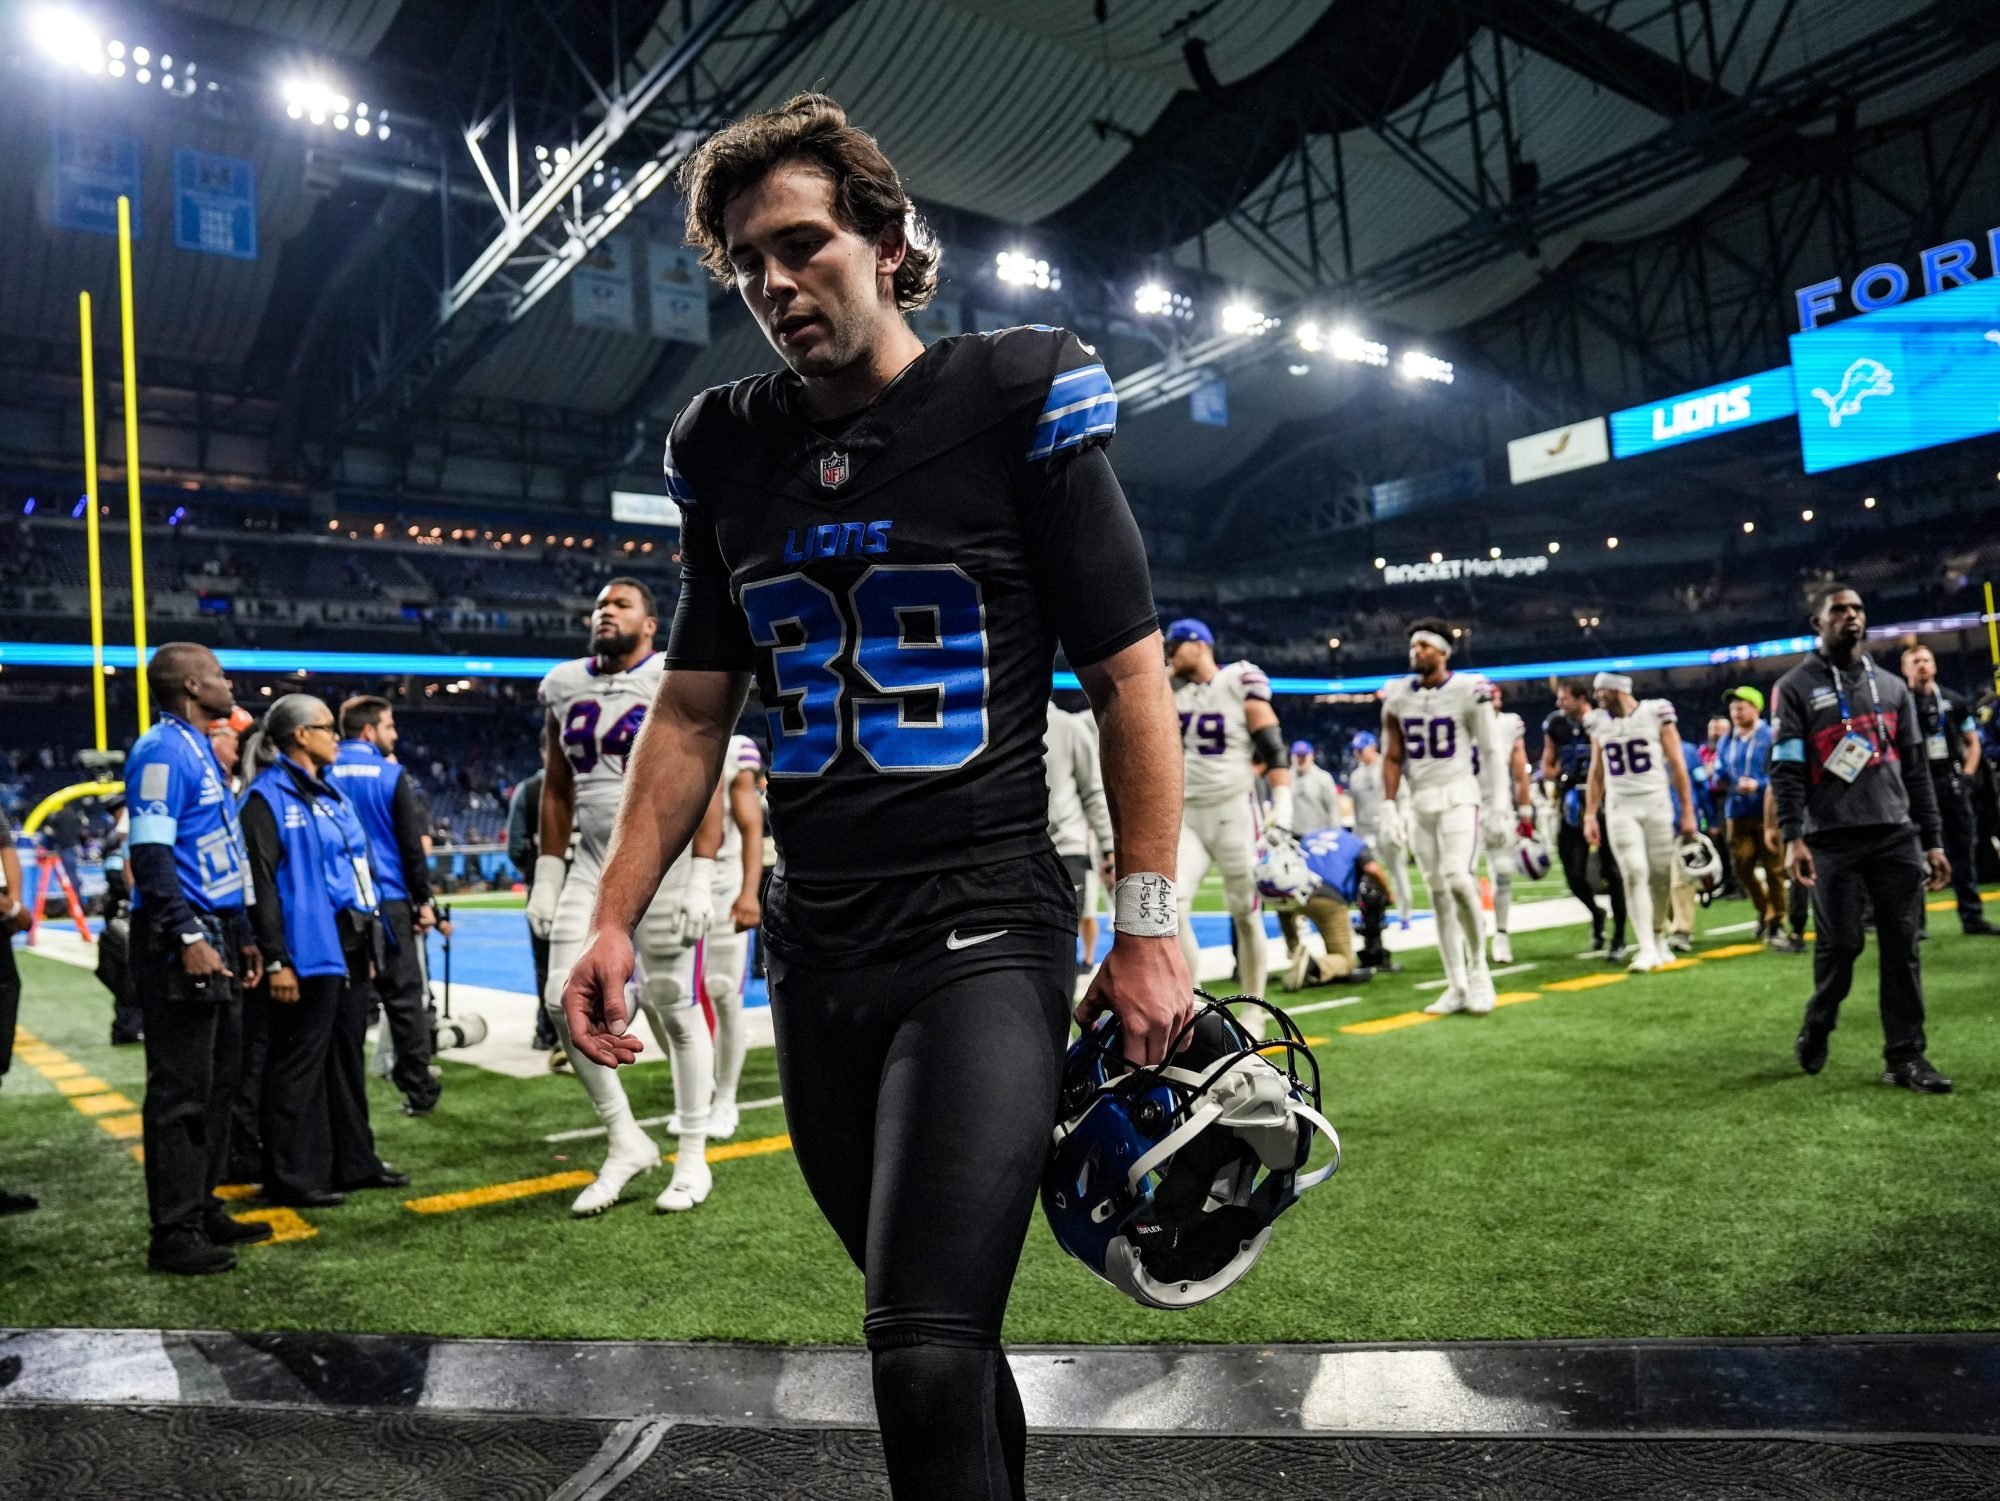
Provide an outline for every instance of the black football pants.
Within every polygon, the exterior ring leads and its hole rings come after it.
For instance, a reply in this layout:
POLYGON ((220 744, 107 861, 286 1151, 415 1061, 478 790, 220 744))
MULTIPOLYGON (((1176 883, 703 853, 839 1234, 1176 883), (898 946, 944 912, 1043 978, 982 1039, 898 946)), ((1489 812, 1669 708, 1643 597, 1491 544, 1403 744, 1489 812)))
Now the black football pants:
POLYGON ((1933 781, 1943 829, 1943 848, 1950 863, 1958 917, 1963 927, 1976 927, 1985 920, 1976 871, 1976 824, 1968 788, 1959 779, 1934 775, 1933 781))
MULTIPOLYGON (((1572 825, 1565 820, 1559 824, 1557 843, 1558 857, 1571 893, 1588 909, 1594 939, 1602 940, 1605 917, 1591 888, 1587 873, 1590 848, 1579 825, 1572 825)), ((1599 846, 1601 868, 1607 880, 1613 927, 1613 946, 1623 943, 1627 925, 1624 888, 1607 838, 1599 846)))
POLYGON ((1879 998, 1886 1060, 1892 1064, 1924 1052, 1926 1044, 1918 945, 1927 870, 1914 831, 1907 824, 1846 831, 1807 839, 1816 872, 1811 894, 1816 930, 1813 967, 1815 988, 1805 1014, 1805 1028, 1831 1034, 1852 983, 1854 967, 1865 946, 1867 919, 1864 904, 1871 901, 1879 948, 1879 998))
POLYGON ((365 945, 348 950, 349 976, 325 975, 298 978, 299 1001, 268 1003, 268 1052, 262 1099, 262 1135, 266 1157, 265 1196, 286 1198, 358 1183, 383 1171, 368 1118, 365 1034, 374 998, 367 975, 368 954, 365 945))
POLYGON ((1020 928, 951 950, 943 937, 904 958, 843 970, 807 968, 771 952, 767 958, 781 1086, 797 1159, 815 1200, 866 1280, 865 1332, 873 1357, 875 1398, 893 1494, 900 1501, 1014 1501, 1024 1495, 1025 1422, 1000 1341, 1002 1321, 1051 1141, 1075 978, 1075 935, 1063 929, 1020 928))

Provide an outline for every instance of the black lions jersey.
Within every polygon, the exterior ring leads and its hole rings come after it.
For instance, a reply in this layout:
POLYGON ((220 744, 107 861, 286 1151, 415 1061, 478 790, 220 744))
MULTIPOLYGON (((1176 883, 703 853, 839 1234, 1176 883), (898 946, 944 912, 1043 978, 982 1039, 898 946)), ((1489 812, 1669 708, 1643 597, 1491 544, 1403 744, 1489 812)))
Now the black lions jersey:
POLYGON ((800 380, 788 373, 759 376, 701 393, 675 422, 666 459, 667 488, 682 509, 682 592, 665 657, 669 670, 754 671, 770 726, 769 800, 780 857, 766 927, 773 944, 817 957, 878 951, 957 917, 1004 915, 1010 895, 991 882, 1050 886, 1057 921, 1068 923, 1071 896, 1047 835, 1043 736, 1056 644, 1077 667, 1096 662, 1158 629, 1141 539, 1103 452, 1115 425, 1116 398, 1104 367, 1073 335, 1048 327, 944 339, 922 353, 867 409, 829 428, 805 419, 800 380))

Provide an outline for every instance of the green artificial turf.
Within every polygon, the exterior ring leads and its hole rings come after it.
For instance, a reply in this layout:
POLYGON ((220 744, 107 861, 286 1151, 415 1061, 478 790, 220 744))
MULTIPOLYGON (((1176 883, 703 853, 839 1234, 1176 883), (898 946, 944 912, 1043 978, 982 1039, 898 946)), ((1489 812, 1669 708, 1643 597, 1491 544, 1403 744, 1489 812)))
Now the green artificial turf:
MULTIPOLYGON (((1945 916, 1924 957, 1935 1063, 1959 1079, 1957 1095, 1931 1099, 1881 1087, 1872 957, 1823 1076, 1802 1077, 1790 1054, 1811 960, 1762 952, 1373 1035, 1343 1035, 1337 1027, 1411 1011, 1435 995, 1412 985, 1437 973, 1434 953, 1411 954, 1409 972, 1363 989, 1307 992, 1300 1003, 1358 992, 1361 1003, 1306 1014, 1347 1154, 1343 1172, 1287 1215, 1262 1262, 1238 1289, 1184 1315, 1139 1310, 1059 1254, 1037 1214, 1008 1322, 1010 1339, 1053 1342, 1430 1340, 1983 1329, 2000 1323, 2000 1220, 1992 1206, 2000 1153, 2000 947, 1959 937, 1945 916)), ((373 1085, 380 1148, 417 1179, 409 1192, 361 1194, 341 1209, 307 1214, 315 1239, 248 1250, 234 1275, 189 1281, 146 1273, 142 1172, 129 1154, 18 1059, 0 1100, 0 1183, 41 1196, 41 1212, 0 1221, 0 1324, 419 1331, 463 1335, 851 1341, 857 1338, 861 1283, 813 1207, 788 1151, 717 1164, 715 1196, 696 1214, 656 1217, 649 1204, 665 1175, 600 1220, 572 1222, 568 1190, 445 1215, 414 1215, 401 1200, 595 1165, 598 1145, 539 1140, 592 1119, 571 1079, 515 1080, 447 1064, 443 1108, 425 1121, 401 1118, 386 1084, 373 1085)), ((136 1100, 142 1087, 139 1050, 107 1047, 104 995, 84 972, 24 956, 24 1026, 136 1100)), ((1517 992, 1600 970, 1575 959, 1580 928, 1517 937, 1516 956, 1538 968, 1500 981, 1517 992)), ((668 1071, 654 1066, 630 1077, 640 1114, 666 1110, 668 1071)), ((743 1099, 775 1094, 771 1053, 754 1051, 743 1099)), ((738 1141, 780 1132, 780 1111, 748 1113, 738 1141)), ((1749 908, 1729 903, 1704 920, 1740 923, 1749 908)))

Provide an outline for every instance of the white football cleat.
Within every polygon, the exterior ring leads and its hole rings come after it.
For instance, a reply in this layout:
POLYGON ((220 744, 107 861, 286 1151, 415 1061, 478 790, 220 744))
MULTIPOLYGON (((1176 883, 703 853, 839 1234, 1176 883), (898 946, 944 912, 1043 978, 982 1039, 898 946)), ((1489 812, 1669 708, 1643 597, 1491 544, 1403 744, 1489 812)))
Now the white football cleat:
POLYGON ((1503 932, 1496 932, 1491 937, 1489 950, 1491 962, 1498 964, 1512 964, 1514 960, 1509 934, 1503 932))
POLYGON ((1653 945, 1640 945, 1636 953, 1627 967, 1629 973, 1646 973, 1660 968, 1665 961, 1662 955, 1653 945))
POLYGON ((656 1210, 663 1213, 687 1212, 704 1202, 712 1190, 713 1177, 703 1154, 683 1152, 677 1161, 673 1180, 654 1202, 656 1210))
POLYGON ((1497 1002, 1496 989, 1490 977, 1474 977, 1468 987, 1465 1009, 1469 1014, 1486 1015, 1493 1011, 1497 1002))
POLYGON ((638 1142, 614 1147, 592 1183, 586 1186, 570 1207, 575 1217, 589 1217, 603 1212, 619 1201, 625 1187, 633 1178, 658 1166, 660 1161, 658 1150, 650 1140, 642 1138, 643 1146, 638 1142))
POLYGON ((1425 1014, 1439 1016, 1452 1014, 1465 1010, 1468 1004, 1468 997, 1465 991, 1456 987, 1448 986, 1442 993, 1438 1000, 1423 1009, 1425 1014))
POLYGON ((740 1124, 740 1112, 734 1101, 712 1103, 709 1114, 706 1138, 710 1140, 726 1140, 734 1136, 740 1124))

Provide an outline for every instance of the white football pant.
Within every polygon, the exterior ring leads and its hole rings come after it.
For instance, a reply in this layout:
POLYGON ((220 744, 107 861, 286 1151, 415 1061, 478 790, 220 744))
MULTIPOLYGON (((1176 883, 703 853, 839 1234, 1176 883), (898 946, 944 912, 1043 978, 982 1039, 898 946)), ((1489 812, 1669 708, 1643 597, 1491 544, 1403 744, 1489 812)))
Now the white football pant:
MULTIPOLYGON (((681 944, 685 863, 680 871, 670 871, 634 933, 639 1003, 672 1064, 676 1106, 682 1122, 681 1153, 702 1152, 713 1085, 713 1047, 694 987, 694 950, 681 944)), ((564 884, 551 934, 547 992, 543 998, 568 1051, 576 1077, 584 1086, 609 1137, 610 1155, 657 1156, 657 1149, 637 1125, 617 1072, 586 1058, 571 1040, 561 1006, 562 991, 586 938, 600 871, 597 860, 580 852, 564 884)))
POLYGON ((1604 817, 1604 833, 1618 864, 1634 939, 1643 947, 1657 946, 1657 935, 1664 930, 1668 918, 1675 843, 1675 823, 1670 801, 1665 796, 1644 802, 1609 806, 1604 817))
MULTIPOLYGON (((749 933, 733 932, 728 912, 736 892, 731 891, 727 897, 718 897, 713 926, 702 944, 703 986, 714 1015, 714 1084, 711 1111, 735 1104, 747 1045, 744 1022, 744 986, 748 959, 749 933)), ((676 1100, 683 1099, 677 1082, 676 1100)))
POLYGON ((1409 817, 1415 858, 1429 889, 1438 927, 1439 945, 1449 987, 1464 994, 1469 982, 1489 982, 1482 914, 1474 869, 1481 842, 1481 808, 1469 802, 1431 813, 1413 811, 1409 817))
POLYGON ((1224 881, 1226 906, 1235 929, 1240 981, 1243 993, 1263 998, 1267 979, 1267 940, 1257 906, 1253 864, 1258 825, 1249 793, 1242 797, 1214 803, 1185 805, 1177 858, 1176 890, 1181 919, 1180 940, 1191 976, 1199 984, 1199 948, 1192 919, 1194 897, 1212 864, 1219 869, 1224 881))

